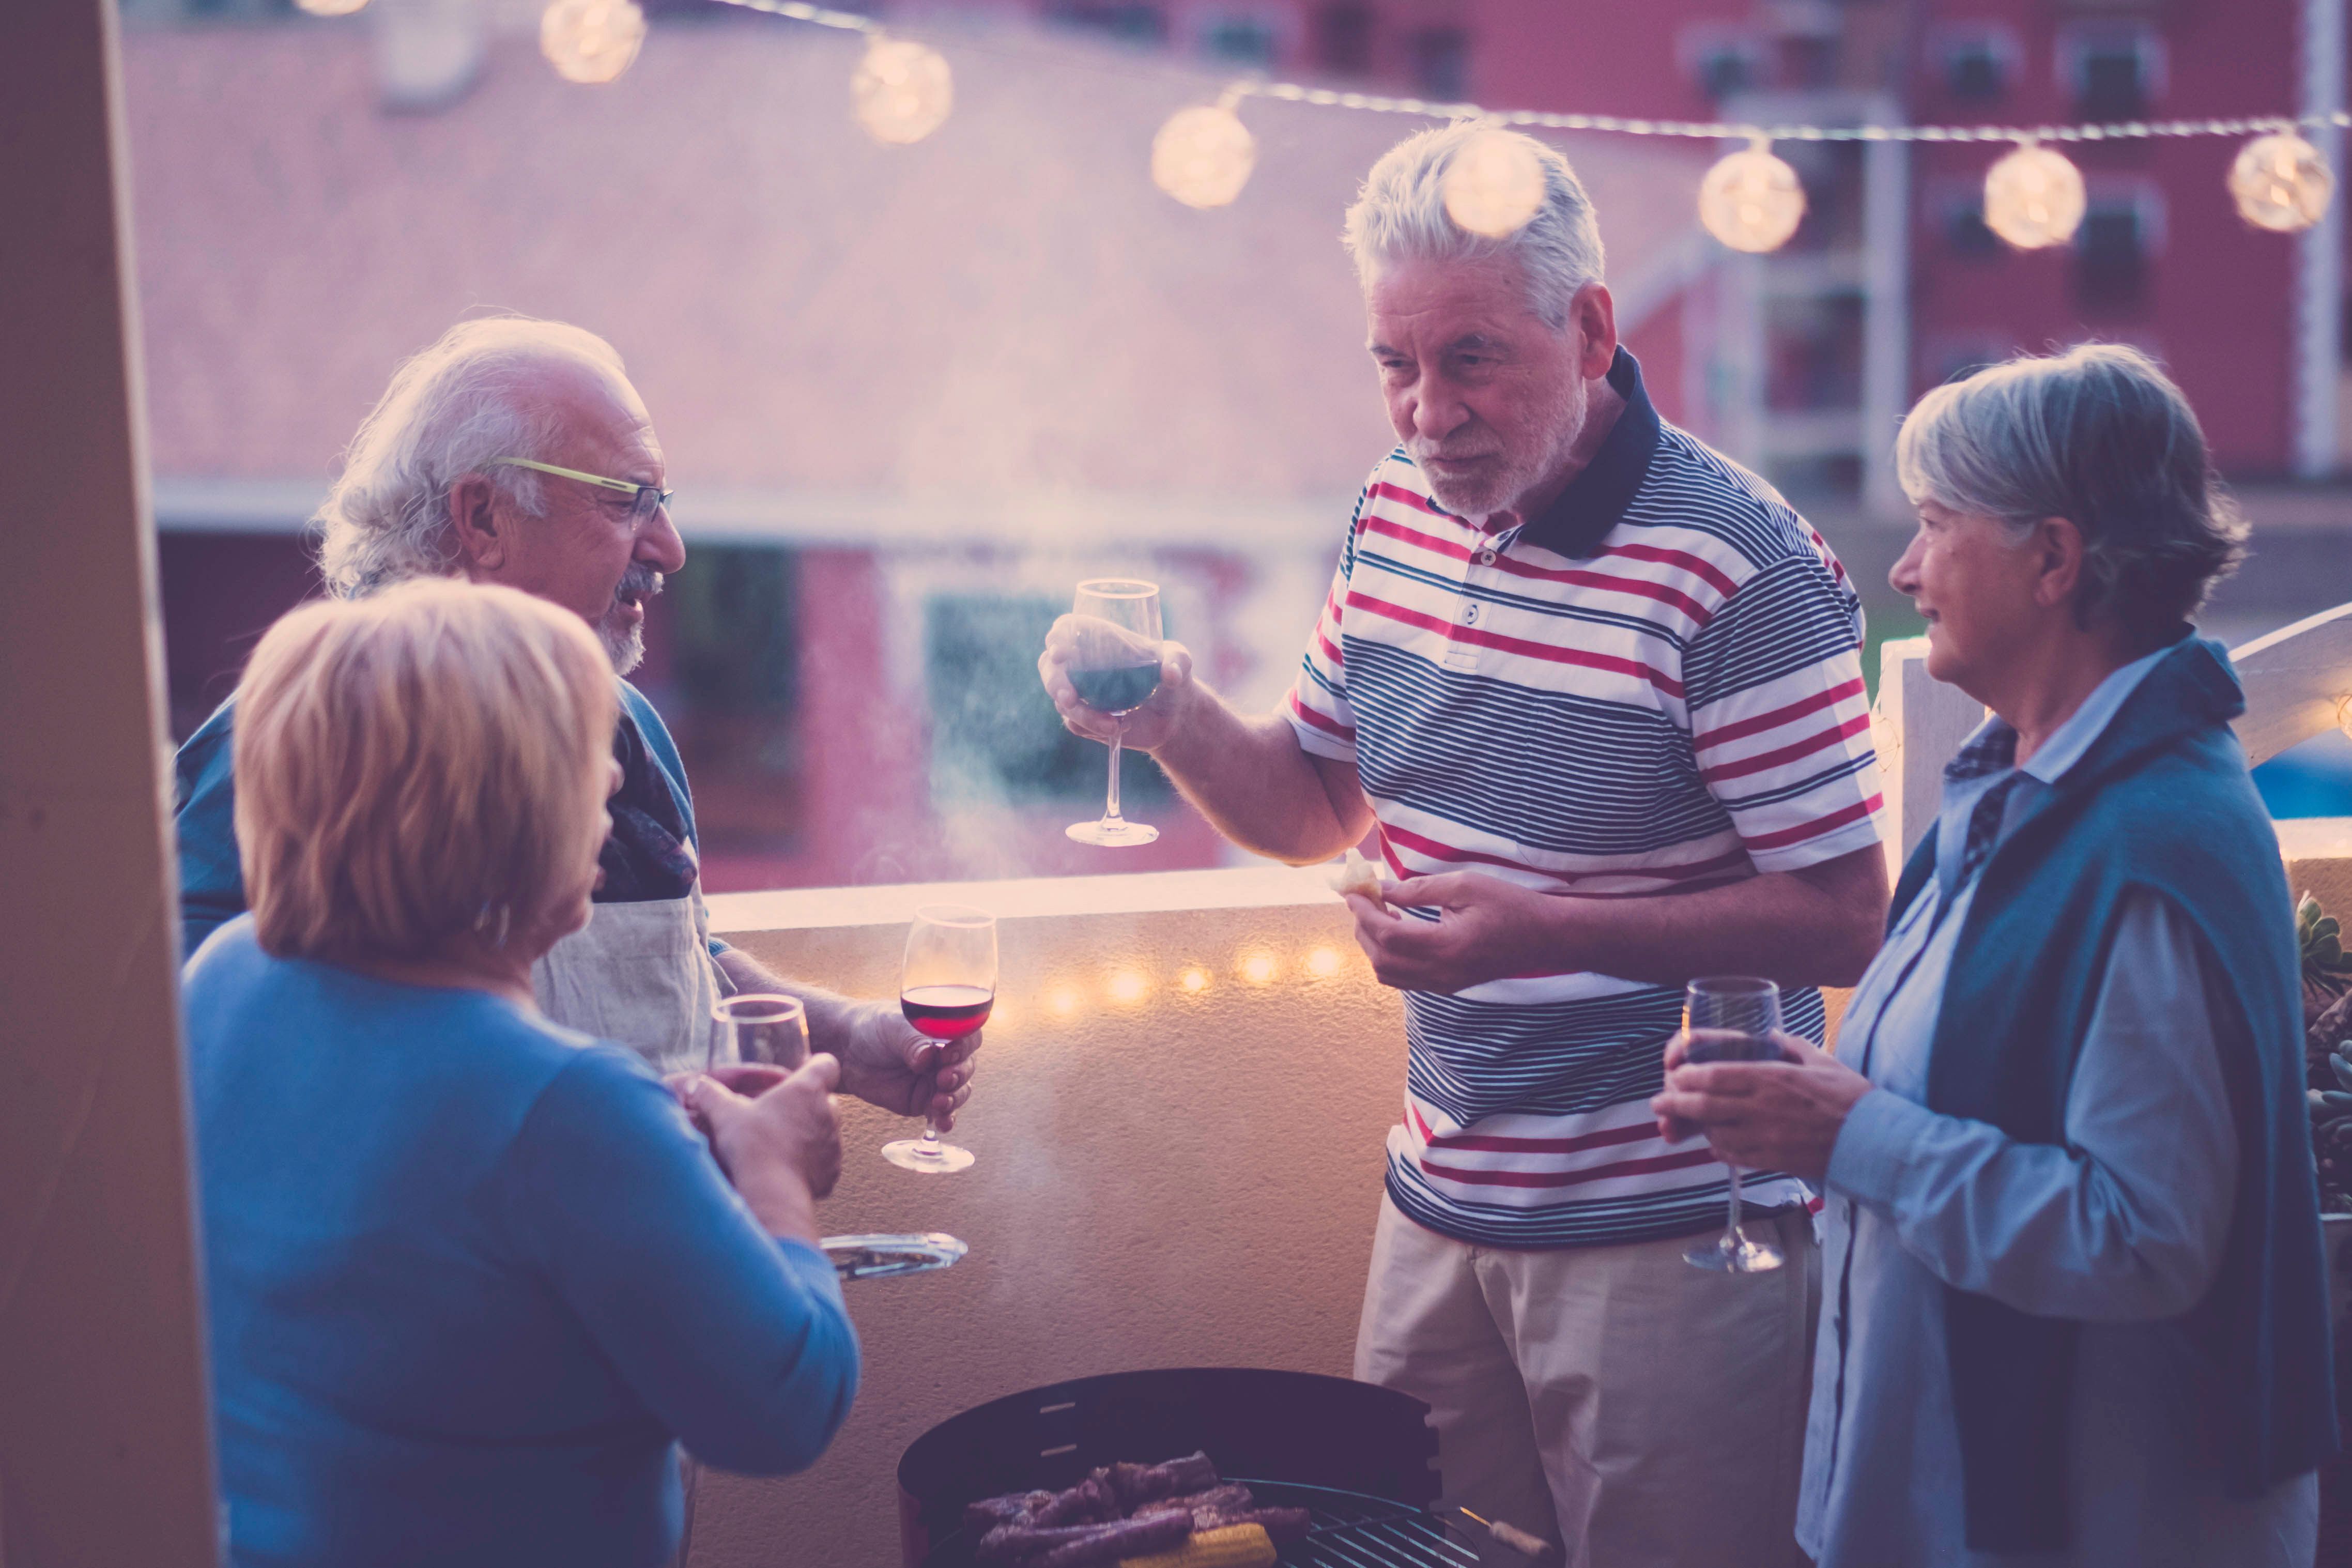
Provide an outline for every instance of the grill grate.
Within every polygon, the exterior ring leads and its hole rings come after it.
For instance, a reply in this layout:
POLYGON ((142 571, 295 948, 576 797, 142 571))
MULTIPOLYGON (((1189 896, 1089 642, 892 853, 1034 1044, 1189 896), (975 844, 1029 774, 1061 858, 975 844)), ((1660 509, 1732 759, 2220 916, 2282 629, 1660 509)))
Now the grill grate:
MULTIPOLYGON (((1278 1559, 1278 1568, 1476 1568, 1478 1553, 1454 1535, 1431 1513, 1394 1500, 1303 1484, 1231 1478, 1249 1486, 1260 1507, 1307 1508, 1314 1521, 1307 1537, 1286 1545, 1278 1559)), ((936 1543, 924 1568, 962 1568, 972 1563, 971 1539, 959 1530, 936 1543)))

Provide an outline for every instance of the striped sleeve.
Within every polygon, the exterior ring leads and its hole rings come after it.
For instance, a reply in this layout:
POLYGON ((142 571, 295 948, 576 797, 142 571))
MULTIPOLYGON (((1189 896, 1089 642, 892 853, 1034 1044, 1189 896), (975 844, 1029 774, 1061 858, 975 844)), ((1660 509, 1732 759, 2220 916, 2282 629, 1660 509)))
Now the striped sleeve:
POLYGON ((1813 551, 1800 550, 1767 565, 1741 584, 1691 645, 1684 659, 1685 698, 1701 780, 1730 816, 1752 862, 1760 871, 1790 871, 1878 844, 1883 804, 1861 664, 1859 608, 1853 595, 1813 551))
POLYGON ((1281 710, 1296 733, 1301 749, 1311 755, 1341 761, 1354 761, 1356 734, 1354 717, 1347 698, 1343 645, 1343 624, 1359 535, 1367 501, 1381 476, 1378 468, 1358 497, 1342 556, 1306 648, 1297 678, 1281 710))

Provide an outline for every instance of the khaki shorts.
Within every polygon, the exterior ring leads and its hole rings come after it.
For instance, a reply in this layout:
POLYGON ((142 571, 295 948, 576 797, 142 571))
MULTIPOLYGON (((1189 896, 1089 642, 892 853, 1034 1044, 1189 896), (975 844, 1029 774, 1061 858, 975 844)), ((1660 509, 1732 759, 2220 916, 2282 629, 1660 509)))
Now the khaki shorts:
MULTIPOLYGON (((1589 1248, 1514 1251, 1473 1247, 1415 1226, 1383 1197, 1355 1357, 1355 1376, 1424 1399, 1438 1434, 1446 1500, 1565 1543, 1570 1568, 1770 1568, 1806 1563, 1792 1540, 1820 1287, 1811 1218, 1799 1209, 1748 1217, 1750 1235, 1777 1244, 1789 1264, 1764 1275, 1708 1274, 1681 1261, 1695 1237, 1589 1248)), ((1490 1544, 1482 1561, 1516 1568, 1519 1556, 1490 1544)))

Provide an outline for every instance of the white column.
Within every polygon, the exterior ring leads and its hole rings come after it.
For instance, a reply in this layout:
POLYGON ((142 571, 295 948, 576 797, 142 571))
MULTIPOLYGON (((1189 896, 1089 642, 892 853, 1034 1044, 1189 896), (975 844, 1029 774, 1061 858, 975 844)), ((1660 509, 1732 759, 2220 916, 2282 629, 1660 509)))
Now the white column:
POLYGON ((1881 142, 1864 145, 1864 273, 1865 290, 1862 405, 1864 499, 1870 512, 1885 517, 1900 517, 1907 506, 1896 479, 1893 458, 1895 432, 1908 405, 1911 321, 1908 299, 1909 180, 1910 148, 1905 142, 1881 142))
POLYGON ((1882 665, 1873 725, 1888 816, 1890 858, 1898 868, 1936 819, 1941 806, 1942 769, 1987 716, 1987 709, 1957 688, 1936 680, 1927 671, 1927 638, 1891 639, 1881 647, 1882 665))
MULTIPOLYGON (((2294 422, 2293 464, 2298 476, 2322 479, 2336 471, 2344 244, 2343 205, 2352 195, 2345 178, 2342 131, 2332 126, 2307 127, 2305 133, 2337 174, 2338 191, 2318 223, 2297 237, 2293 405, 2294 422)), ((2345 0, 2302 0, 2299 45, 2302 87, 2299 110, 2305 115, 2331 115, 2345 109, 2345 0)))
POLYGON ((0 944, 0 1556, 13 1568, 211 1568, 220 1520, 211 1466, 177 992, 178 935, 169 829, 154 542, 148 512, 115 0, 3 0, 0 8, 0 469, 7 478, 8 603, 0 616, 0 877, 8 916, 0 944))

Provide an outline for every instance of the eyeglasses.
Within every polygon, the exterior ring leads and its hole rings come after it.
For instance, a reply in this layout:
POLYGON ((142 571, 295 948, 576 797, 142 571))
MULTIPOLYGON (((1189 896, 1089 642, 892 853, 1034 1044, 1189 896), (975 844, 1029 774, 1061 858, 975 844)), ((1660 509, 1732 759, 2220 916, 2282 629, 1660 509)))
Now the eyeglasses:
POLYGON ((641 528, 651 521, 656 511, 667 506, 677 492, 671 489, 600 476, 520 458, 509 457, 491 459, 488 466, 517 466, 626 494, 631 497, 630 519, 634 526, 641 528))

